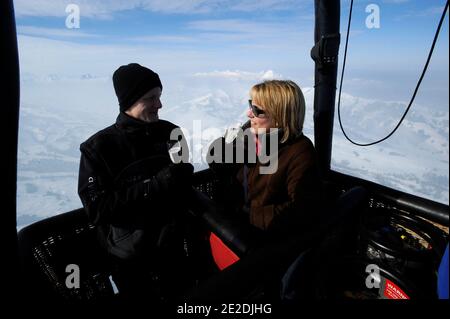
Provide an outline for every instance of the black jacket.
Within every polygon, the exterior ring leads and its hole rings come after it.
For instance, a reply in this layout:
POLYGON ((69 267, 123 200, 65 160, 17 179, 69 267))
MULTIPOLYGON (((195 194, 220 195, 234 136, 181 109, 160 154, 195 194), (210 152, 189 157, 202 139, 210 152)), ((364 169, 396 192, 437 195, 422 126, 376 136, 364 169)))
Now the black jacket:
POLYGON ((166 194, 159 192, 154 176, 159 171, 171 163, 168 150, 175 141, 170 141, 170 134, 177 126, 167 121, 161 120, 154 123, 147 123, 133 118, 124 113, 120 113, 115 124, 100 131, 80 145, 81 157, 80 162, 78 192, 84 207, 90 220, 99 230, 100 239, 102 243, 112 255, 125 259, 135 258, 143 254, 158 241, 161 230, 165 224, 170 223, 174 210, 178 209, 166 194))

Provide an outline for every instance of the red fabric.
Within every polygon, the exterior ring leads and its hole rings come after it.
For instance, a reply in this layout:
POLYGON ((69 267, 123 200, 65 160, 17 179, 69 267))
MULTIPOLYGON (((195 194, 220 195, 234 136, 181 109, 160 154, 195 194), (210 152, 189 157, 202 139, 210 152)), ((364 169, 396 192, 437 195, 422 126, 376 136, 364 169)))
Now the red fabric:
POLYGON ((210 244, 213 258, 216 264, 219 268, 221 270, 225 269, 239 260, 239 257, 230 249, 212 232, 210 235, 210 244))
POLYGON ((260 149, 261 145, 260 147, 260 142, 258 138, 256 136, 255 140, 256 148, 256 153, 259 157, 260 153, 261 150, 260 149))

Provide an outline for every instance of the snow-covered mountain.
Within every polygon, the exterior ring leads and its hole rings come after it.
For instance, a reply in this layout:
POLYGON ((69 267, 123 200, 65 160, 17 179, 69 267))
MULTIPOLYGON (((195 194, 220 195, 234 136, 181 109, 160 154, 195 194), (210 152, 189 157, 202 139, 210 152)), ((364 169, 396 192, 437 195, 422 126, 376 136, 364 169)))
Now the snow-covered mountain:
MULTIPOLYGON (((391 138, 377 145, 366 147, 356 147, 346 140, 339 127, 336 109, 336 115, 332 165, 336 170, 373 181, 387 186, 445 203, 449 201, 448 181, 449 141, 449 115, 445 108, 416 104, 411 107, 410 111, 397 131, 391 138)), ((363 143, 369 143, 384 137, 396 126, 407 106, 405 103, 388 101, 371 100, 355 97, 344 93, 342 99, 341 115, 343 126, 348 136, 356 142, 363 143)))
MULTIPOLYGON (((63 80, 54 77, 48 80, 39 79, 41 85, 40 94, 51 97, 46 105, 30 103, 31 99, 27 97, 21 107, 20 122, 18 168, 18 228, 40 219, 81 207, 77 192, 79 153, 79 144, 92 134, 114 121, 118 108, 112 101, 110 83, 102 78, 89 74, 78 77, 63 80), (50 93, 64 87, 69 83, 82 83, 84 90, 90 90, 84 100, 74 84, 73 93, 77 98, 62 105, 62 99, 54 99, 50 93), (106 100, 113 106, 98 106, 102 99, 106 100), (87 99, 92 99, 91 105, 87 99)), ((343 137, 336 119, 333 146, 333 169, 441 202, 448 203, 449 116, 448 111, 431 106, 414 105, 403 124, 395 135, 384 143, 364 148, 354 146, 343 137)), ((248 90, 256 80, 248 76, 241 79, 234 77, 232 86, 214 84, 193 90, 189 96, 177 95, 166 85, 165 93, 170 97, 160 113, 161 118, 172 121, 186 130, 194 165, 197 170, 206 168, 206 163, 202 159, 209 143, 214 139, 222 135, 226 128, 246 121, 248 90)), ((370 100, 343 93, 341 114, 344 126, 349 136, 358 142, 370 142, 387 134, 396 124, 406 107, 403 102, 370 100)), ((307 136, 313 138, 313 88, 303 88, 307 105, 307 110, 304 131, 307 136)), ((31 75, 25 81, 35 81, 31 75)))

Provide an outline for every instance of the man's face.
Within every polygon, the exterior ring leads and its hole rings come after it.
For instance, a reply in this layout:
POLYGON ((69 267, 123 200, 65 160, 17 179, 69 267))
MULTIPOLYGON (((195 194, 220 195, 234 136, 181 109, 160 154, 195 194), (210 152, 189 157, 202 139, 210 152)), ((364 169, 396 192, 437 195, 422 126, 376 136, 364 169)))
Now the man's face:
POLYGON ((125 112, 134 117, 142 120, 148 122, 155 122, 159 120, 158 113, 159 109, 163 106, 160 100, 162 92, 161 88, 157 87, 150 90, 139 99, 131 108, 125 112))

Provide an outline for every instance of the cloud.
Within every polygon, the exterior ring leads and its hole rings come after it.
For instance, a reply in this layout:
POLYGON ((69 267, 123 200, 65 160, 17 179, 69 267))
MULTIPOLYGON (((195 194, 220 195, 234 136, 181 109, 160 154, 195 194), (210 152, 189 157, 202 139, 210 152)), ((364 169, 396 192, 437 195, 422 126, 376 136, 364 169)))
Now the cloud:
POLYGON ((443 11, 444 7, 443 5, 441 6, 432 6, 425 9, 419 11, 415 10, 414 11, 410 10, 404 14, 399 15, 395 20, 400 20, 418 18, 426 18, 435 17, 441 15, 443 11))
POLYGON ((292 22, 264 22, 248 21, 240 19, 222 19, 212 20, 209 19, 205 20, 197 20, 187 23, 186 29, 197 32, 196 38, 201 39, 204 43, 209 44, 225 43, 231 46, 238 45, 241 47, 249 49, 282 50, 294 49, 299 50, 299 46, 303 46, 307 45, 309 50, 309 41, 312 36, 313 28, 312 24, 305 27, 300 30, 297 23, 292 22))
POLYGON ((299 8, 304 1, 292 0, 248 0, 246 1, 240 1, 231 7, 233 10, 244 11, 255 11, 263 9, 278 10, 287 10, 297 8, 299 8))
POLYGON ((158 35, 154 36, 148 36, 134 37, 129 40, 140 42, 151 43, 164 43, 185 44, 190 44, 199 42, 199 39, 192 37, 186 36, 164 35, 158 35))
MULTIPOLYGON (((76 3, 80 8, 81 15, 93 18, 110 19, 115 12, 137 9, 141 9, 153 12, 168 13, 195 14, 199 14, 208 13, 214 11, 224 11, 231 10, 238 11, 271 10, 284 10, 297 8, 299 1, 289 0, 228 0, 192 0, 188 1, 184 0, 132 0, 128 1, 124 0, 78 0, 76 3)), ((15 10, 17 15, 22 16, 44 16, 59 17, 67 15, 65 9, 68 4, 67 0, 38 0, 34 1, 24 0, 17 0, 15 3, 15 10)))
POLYGON ((416 12, 416 16, 426 17, 438 15, 441 15, 443 11, 444 7, 445 6, 432 6, 434 7, 430 7, 417 13, 416 12))
MULTIPOLYGON (((14 1, 16 15, 21 16, 35 16, 58 17, 67 17, 66 8, 71 3, 64 0, 39 0, 35 1, 21 0, 14 1)), ((128 2, 122 1, 111 1, 108 5, 107 1, 100 0, 94 3, 91 1, 81 0, 76 3, 80 9, 80 14, 82 17, 111 18, 111 14, 112 12, 125 10, 133 8, 133 1, 128 2)))
POLYGON ((220 78, 234 80, 253 80, 258 81, 276 79, 280 79, 283 77, 279 74, 275 74, 272 70, 264 71, 257 73, 253 72, 239 71, 240 70, 232 71, 227 70, 225 71, 218 71, 198 73, 194 74, 195 77, 212 78, 220 78))
POLYGON ((218 7, 220 3, 225 1, 217 0, 192 0, 188 1, 182 0, 173 0, 169 1, 165 0, 151 0, 147 1, 142 1, 142 8, 155 12, 174 13, 205 13, 210 12, 213 8, 218 7))
POLYGON ((99 37, 98 35, 90 34, 83 32, 78 29, 56 28, 48 28, 42 27, 28 26, 18 25, 18 34, 24 35, 28 35, 40 37, 53 37, 76 38, 94 38, 99 37))
MULTIPOLYGON (((155 12, 180 13, 188 13, 203 12, 214 3, 219 1, 213 0, 193 0, 189 1, 181 0, 173 0, 169 1, 157 0, 132 0, 128 1, 122 0, 99 0, 95 1, 89 0, 79 0, 75 3, 80 7, 80 12, 82 16, 94 18, 111 18, 114 13, 127 10, 138 9, 142 9, 155 12)), ((15 1, 15 10, 17 15, 22 16, 48 16, 59 17, 68 15, 65 10, 69 3, 65 0, 39 0, 35 1, 21 0, 15 1)))
MULTIPOLYGON (((110 76, 113 71, 119 66, 132 61, 146 65, 152 62, 152 67, 160 71, 175 68, 179 70, 178 61, 190 61, 184 67, 188 67, 194 70, 200 70, 199 64, 204 64, 205 58, 205 54, 184 50, 172 50, 165 48, 151 47, 145 46, 145 43, 113 44, 107 44, 79 43, 26 35, 18 35, 19 52, 21 64, 21 71, 42 76, 40 75, 56 74, 59 76, 80 76, 83 74, 93 74, 97 76, 110 76)), ((223 60, 218 56, 217 61, 223 60)))
MULTIPOLYGON (((211 35, 202 34, 195 37, 170 35, 158 35, 146 37, 130 37, 118 42, 108 43, 95 42, 82 43, 75 41, 69 41, 73 38, 45 38, 44 35, 60 35, 56 30, 40 28, 24 28, 19 32, 18 41, 22 75, 26 75, 23 79, 34 80, 33 74, 39 77, 55 74, 61 77, 79 77, 84 74, 92 74, 98 77, 110 77, 113 71, 119 66, 132 61, 146 65, 153 68, 162 74, 175 74, 179 76, 188 76, 192 79, 193 74, 201 72, 242 70, 252 72, 258 72, 262 70, 279 70, 284 73, 286 68, 291 68, 289 47, 294 46, 289 39, 280 38, 276 39, 261 37, 258 42, 235 42, 227 43, 219 42, 220 48, 212 46, 218 42, 210 42, 204 40, 211 35), (260 46, 268 43, 275 43, 273 50, 254 48, 260 46), (174 49, 173 45, 182 45, 183 49, 174 49), (275 49, 278 59, 271 58, 275 49), (252 46, 245 49, 238 47, 244 45, 252 46), (23 33, 31 33, 42 36, 27 35, 23 33), (283 52, 279 52, 280 48, 286 48, 283 52)), ((262 74, 253 76, 247 75, 259 81, 262 74)), ((65 31, 61 32, 61 36, 66 35, 65 31)))
POLYGON ((285 23, 269 23, 248 21, 240 19, 216 19, 214 20, 202 20, 192 21, 188 23, 187 28, 199 31, 217 32, 240 33, 254 33, 258 32, 265 35, 274 33, 278 34, 278 35, 283 33, 279 33, 285 31, 285 32, 292 31, 293 27, 285 23))
POLYGON ((410 1, 411 0, 383 0, 384 3, 400 4, 406 3, 410 1))

